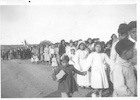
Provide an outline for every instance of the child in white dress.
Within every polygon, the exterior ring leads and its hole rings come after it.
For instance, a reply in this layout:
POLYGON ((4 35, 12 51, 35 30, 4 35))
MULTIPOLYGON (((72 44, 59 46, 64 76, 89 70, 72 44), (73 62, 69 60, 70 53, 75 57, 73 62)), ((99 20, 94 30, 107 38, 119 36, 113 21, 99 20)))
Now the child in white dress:
POLYGON ((52 55, 55 54, 55 45, 53 43, 50 47, 50 55, 52 59, 52 55))
POLYGON ((102 94, 102 90, 105 89, 109 88, 109 86, 106 73, 105 71, 107 66, 106 65, 108 62, 109 64, 109 59, 107 55, 105 53, 101 53, 102 49, 102 46, 100 42, 96 42, 94 46, 94 50, 95 50, 93 53, 89 54, 89 55, 86 60, 85 65, 85 67, 84 67, 86 71, 89 70, 90 66, 91 68, 91 87, 96 91, 94 91, 97 96, 98 93, 101 98, 102 94))
POLYGON ((70 60, 69 59, 69 64, 75 65, 75 49, 71 49, 71 53, 68 55, 70 60))
POLYGON ((34 54, 31 58, 31 62, 34 63, 38 63, 39 60, 37 56, 35 55, 34 54))
POLYGON ((56 69, 58 65, 56 56, 55 55, 54 53, 52 56, 51 62, 53 63, 51 64, 53 69, 54 71, 56 69))
MULTIPOLYGON (((78 49, 76 52, 75 57, 75 68, 80 71, 85 71, 84 68, 85 67, 84 64, 86 60, 88 53, 87 49, 86 51, 86 46, 85 42, 81 41, 80 43, 79 41, 78 47, 77 45, 78 49)), ((88 88, 90 85, 89 74, 87 70, 87 75, 83 76, 79 75, 77 75, 77 84, 81 87, 85 88, 86 86, 88 88)))

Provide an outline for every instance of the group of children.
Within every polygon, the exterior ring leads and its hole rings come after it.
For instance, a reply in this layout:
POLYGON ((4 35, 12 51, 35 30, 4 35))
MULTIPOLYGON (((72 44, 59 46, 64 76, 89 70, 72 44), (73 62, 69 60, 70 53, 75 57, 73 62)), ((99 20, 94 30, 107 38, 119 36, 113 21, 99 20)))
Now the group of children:
POLYGON ((33 53, 31 54, 33 54, 31 58, 31 62, 34 63, 44 62, 46 64, 47 62, 47 64, 52 66, 54 70, 58 65, 59 63, 59 58, 58 54, 59 56, 58 51, 58 47, 56 45, 52 44, 49 46, 50 45, 45 45, 44 49, 43 47, 42 49, 42 53, 40 54, 41 56, 40 62, 39 59, 39 51, 36 46, 34 46, 32 51, 33 53))
MULTIPOLYGON (((136 59, 137 61, 136 48, 136 21, 133 21, 128 24, 123 23, 122 25, 121 23, 118 29, 119 36, 118 38, 114 37, 112 41, 112 46, 110 50, 110 52, 106 53, 101 42, 97 40, 94 44, 90 44, 88 45, 83 41, 79 41, 79 42, 76 48, 70 43, 70 44, 66 49, 66 53, 63 54, 60 58, 60 66, 56 69, 54 71, 52 75, 53 79, 57 81, 58 81, 59 85, 58 86, 58 91, 61 92, 61 96, 64 97, 72 97, 74 91, 78 91, 78 86, 85 88, 85 87, 89 88, 90 86, 93 90, 93 92, 92 96, 97 97, 97 96, 102 97, 103 95, 103 90, 106 89, 110 88, 110 81, 113 85, 113 91, 112 96, 122 97, 127 96, 137 96, 137 72, 136 65, 137 67, 136 59), (60 74, 61 78, 57 78, 57 74, 58 75, 60 74), (61 71, 65 72, 61 76, 61 71), (73 73, 76 73, 76 77, 75 79, 75 74, 73 73)), ((109 44, 107 50, 110 46, 109 44)))

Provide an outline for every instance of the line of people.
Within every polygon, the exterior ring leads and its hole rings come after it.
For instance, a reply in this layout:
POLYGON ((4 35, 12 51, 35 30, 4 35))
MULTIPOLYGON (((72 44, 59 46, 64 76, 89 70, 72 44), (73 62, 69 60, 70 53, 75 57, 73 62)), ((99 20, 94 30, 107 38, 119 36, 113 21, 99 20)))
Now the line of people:
POLYGON ((93 92, 93 96, 97 96, 102 97, 104 89, 109 89, 110 93, 113 93, 113 96, 137 96, 137 51, 136 47, 137 37, 137 26, 136 21, 131 21, 129 24, 123 23, 119 25, 118 32, 118 37, 114 34, 112 34, 111 39, 106 43, 102 41, 98 38, 95 39, 89 38, 85 41, 79 40, 75 41, 71 40, 70 41, 69 43, 62 39, 60 43, 41 45, 34 45, 33 47, 29 48, 29 47, 22 49, 13 50, 9 50, 8 53, 2 52, 2 58, 5 59, 26 59, 31 58, 31 62, 34 63, 44 63, 52 66, 53 72, 53 79, 58 81, 59 82, 58 91, 62 93, 62 97, 72 96, 73 92, 78 90, 77 85, 77 83, 79 87, 86 88, 92 88, 94 93, 93 92), (63 70, 66 74, 66 76, 59 80, 56 79, 56 75, 58 74, 60 70, 63 70), (76 75, 72 73, 77 73, 76 75))
POLYGON ((111 40, 106 43, 106 45, 102 42, 97 39, 93 43, 91 38, 89 38, 86 42, 84 41, 79 41, 77 42, 77 46, 74 46, 73 42, 71 40, 69 44, 70 45, 64 46, 64 41, 65 40, 61 41, 61 46, 59 46, 59 50, 61 50, 61 54, 59 51, 61 64, 58 68, 56 68, 53 73, 52 76, 54 80, 58 81, 59 85, 58 86, 58 91, 61 92, 61 96, 64 97, 71 97, 74 92, 78 90, 78 86, 82 87, 83 88, 91 88, 93 89, 93 93, 92 95, 93 97, 97 96, 102 97, 103 95, 103 91, 108 88, 113 97, 114 96, 121 97, 137 96, 137 52, 136 47, 137 35, 136 37, 137 32, 136 21, 133 21, 128 24, 124 23, 120 24, 118 30, 118 38, 114 33, 111 37, 111 40), (61 79, 57 79, 56 75, 57 76, 62 69, 65 73, 64 75, 61 79), (75 79, 75 74, 72 73, 77 73, 75 79))
POLYGON ((1 52, 1 58, 4 60, 19 59, 30 59, 32 54, 31 53, 31 49, 33 48, 23 47, 18 48, 20 47, 17 48, 11 49, 5 50, 7 49, 2 49, 1 52))

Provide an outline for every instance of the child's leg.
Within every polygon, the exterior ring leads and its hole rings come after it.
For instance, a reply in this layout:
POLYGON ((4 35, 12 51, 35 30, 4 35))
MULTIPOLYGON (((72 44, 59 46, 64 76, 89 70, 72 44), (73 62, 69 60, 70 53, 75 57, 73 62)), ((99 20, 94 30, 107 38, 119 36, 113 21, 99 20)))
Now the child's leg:
POLYGON ((49 61, 46 61, 46 64, 49 65, 49 61))
POLYGON ((73 95, 73 93, 67 93, 68 95, 68 97, 72 97, 73 95))
POLYGON ((99 97, 102 97, 103 89, 100 89, 99 92, 99 97))
POLYGON ((95 96, 99 95, 99 89, 94 89, 94 93, 97 95, 95 96))
POLYGON ((61 97, 68 97, 68 94, 65 92, 61 92, 61 97))

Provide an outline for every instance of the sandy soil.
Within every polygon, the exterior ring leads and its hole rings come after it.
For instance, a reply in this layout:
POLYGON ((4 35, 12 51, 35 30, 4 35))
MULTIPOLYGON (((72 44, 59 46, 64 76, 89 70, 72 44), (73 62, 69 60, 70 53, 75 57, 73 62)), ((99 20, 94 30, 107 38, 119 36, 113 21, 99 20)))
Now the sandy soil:
MULTIPOLYGON (((51 66, 49 66, 41 64, 33 64, 29 61, 31 60, 5 60, 1 62, 1 97, 4 98, 39 98, 56 97, 60 97, 60 93, 56 92, 58 83, 54 81, 53 81, 51 76, 52 72, 51 66)), ((79 88, 79 91, 78 91, 74 93, 74 97, 90 97, 91 95, 91 90, 87 89, 83 89, 79 88)))

